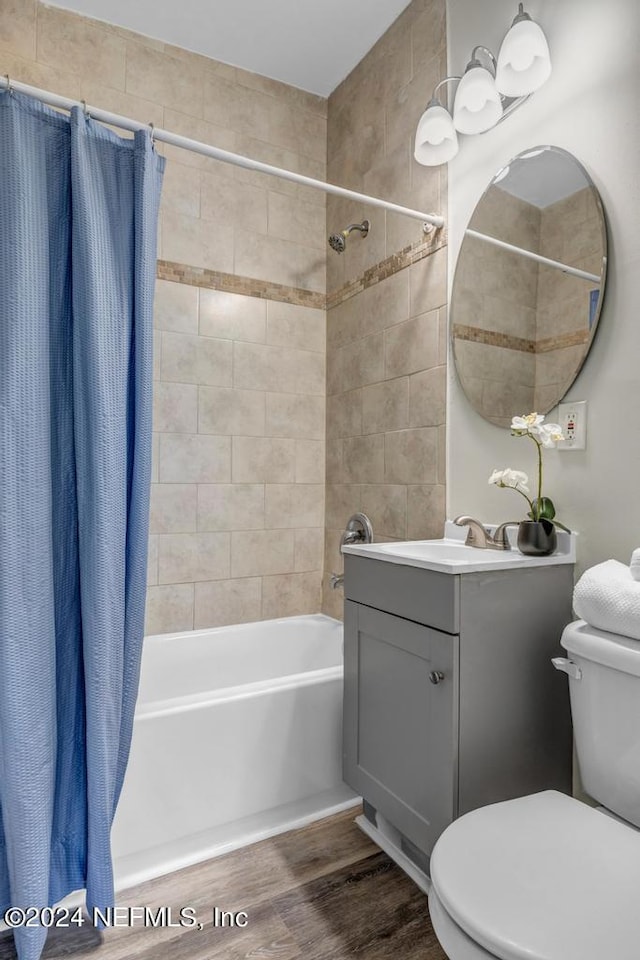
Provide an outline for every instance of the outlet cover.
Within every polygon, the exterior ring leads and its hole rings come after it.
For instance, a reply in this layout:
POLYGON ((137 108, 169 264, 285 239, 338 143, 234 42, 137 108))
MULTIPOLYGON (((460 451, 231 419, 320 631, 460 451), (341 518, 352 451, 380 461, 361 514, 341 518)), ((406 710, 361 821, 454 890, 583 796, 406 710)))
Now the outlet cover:
POLYGON ((565 439, 557 444, 557 448, 564 451, 575 450, 584 450, 586 446, 587 401, 561 403, 559 407, 559 422, 565 439))

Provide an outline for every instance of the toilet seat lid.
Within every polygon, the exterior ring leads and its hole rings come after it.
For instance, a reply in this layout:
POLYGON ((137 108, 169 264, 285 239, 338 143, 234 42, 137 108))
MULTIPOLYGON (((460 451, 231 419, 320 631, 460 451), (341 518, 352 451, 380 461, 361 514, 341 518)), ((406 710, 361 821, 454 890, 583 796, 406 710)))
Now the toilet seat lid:
POLYGON ((601 960, 604 956, 621 960, 637 960, 640 952, 640 833, 581 802, 553 790, 477 809, 453 822, 440 837, 431 856, 431 876, 434 889, 447 912, 469 937, 501 960, 601 960))

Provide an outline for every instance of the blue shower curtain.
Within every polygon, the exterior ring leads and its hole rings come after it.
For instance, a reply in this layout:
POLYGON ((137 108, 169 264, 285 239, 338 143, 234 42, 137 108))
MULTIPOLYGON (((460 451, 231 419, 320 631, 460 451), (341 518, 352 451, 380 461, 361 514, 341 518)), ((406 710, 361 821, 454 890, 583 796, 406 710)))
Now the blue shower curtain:
MULTIPOLYGON (((143 636, 151 449, 152 359, 152 308, 156 261, 156 228, 163 166, 146 131, 123 139, 75 109, 69 118, 15 92, 0 94, 0 909, 50 906, 73 890, 87 887, 87 907, 111 905, 113 886, 109 836, 128 758, 143 636)), ((38 960, 47 932, 42 928, 19 928, 14 932, 19 960, 38 960)))

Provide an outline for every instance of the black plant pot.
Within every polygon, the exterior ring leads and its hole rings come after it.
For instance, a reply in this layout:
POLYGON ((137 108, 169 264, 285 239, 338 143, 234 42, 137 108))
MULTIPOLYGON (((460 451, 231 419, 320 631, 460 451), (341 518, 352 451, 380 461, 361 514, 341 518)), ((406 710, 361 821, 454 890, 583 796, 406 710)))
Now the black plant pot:
POLYGON ((521 521, 518 526, 517 545, 519 550, 524 554, 530 556, 547 556, 553 553, 557 546, 556 528, 552 522, 544 518, 538 521, 528 520, 521 521))

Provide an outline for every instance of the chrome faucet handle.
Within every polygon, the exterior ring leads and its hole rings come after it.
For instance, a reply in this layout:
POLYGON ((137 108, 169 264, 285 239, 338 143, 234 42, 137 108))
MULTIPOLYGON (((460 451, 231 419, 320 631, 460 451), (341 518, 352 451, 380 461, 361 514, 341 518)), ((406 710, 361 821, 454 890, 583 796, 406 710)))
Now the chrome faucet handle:
POLYGON ((479 521, 467 515, 462 515, 452 520, 456 525, 463 526, 468 526, 469 528, 465 544, 469 546, 482 549, 486 549, 490 547, 495 547, 493 540, 479 521))
POLYGON ((507 550, 512 549, 506 532, 508 527, 513 526, 519 526, 519 521, 508 521, 499 525, 494 532, 493 536, 493 540, 498 549, 507 550))
POLYGON ((355 513, 349 518, 346 528, 342 533, 340 546, 352 544, 367 544, 373 542, 373 531, 371 522, 365 514, 361 513, 355 513))

